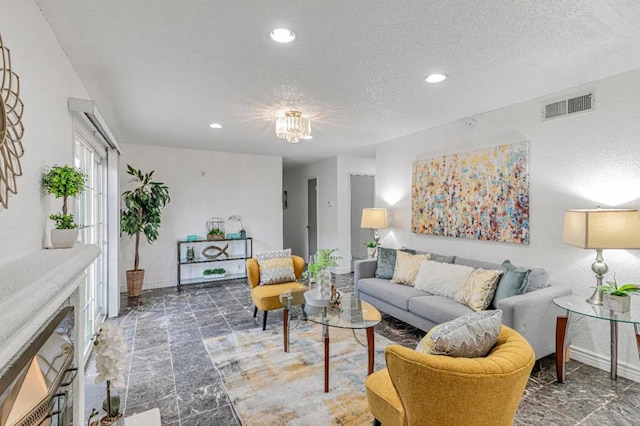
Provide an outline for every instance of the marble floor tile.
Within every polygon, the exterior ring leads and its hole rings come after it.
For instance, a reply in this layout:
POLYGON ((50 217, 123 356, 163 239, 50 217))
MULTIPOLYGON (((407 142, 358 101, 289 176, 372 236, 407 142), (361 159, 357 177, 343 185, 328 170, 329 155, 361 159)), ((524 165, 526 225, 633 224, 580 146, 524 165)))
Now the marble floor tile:
MULTIPOLYGON (((160 408, 163 425, 177 426, 218 425, 241 425, 224 389, 220 375, 228 372, 215 370, 203 343, 204 339, 262 326, 262 311, 253 319, 253 305, 246 280, 234 280, 186 286, 179 292, 174 288, 147 290, 138 298, 121 297, 121 316, 112 320, 123 326, 126 340, 129 345, 125 374, 126 388, 116 391, 122 396, 125 415, 129 415, 156 407, 160 408)), ((566 384, 557 384, 555 374, 555 361, 553 357, 546 357, 536 363, 517 411, 514 425, 586 425, 591 426, 638 425, 640 416, 640 384, 621 378, 615 381, 609 380, 608 373, 572 360, 566 366, 566 384)), ((425 333, 383 313, 382 320, 375 332, 407 347, 415 347, 425 333)), ((92 355, 85 372, 85 398, 87 415, 92 407, 100 407, 105 397, 105 384, 95 384, 96 370, 92 355)), ((280 333, 282 326, 282 311, 270 311, 268 316, 266 333, 280 333)), ((333 281, 340 291, 353 292, 353 274, 333 276, 333 281)), ((318 341, 295 341, 296 329, 292 330, 292 347, 304 350, 305 345, 321 344, 321 333, 318 327, 318 341)))

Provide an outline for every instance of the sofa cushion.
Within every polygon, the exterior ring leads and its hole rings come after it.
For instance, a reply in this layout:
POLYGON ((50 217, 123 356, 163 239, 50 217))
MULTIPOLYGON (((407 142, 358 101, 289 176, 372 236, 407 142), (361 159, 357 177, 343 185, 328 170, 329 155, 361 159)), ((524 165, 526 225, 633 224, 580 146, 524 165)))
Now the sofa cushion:
POLYGON ((403 247, 399 250, 402 250, 408 252, 412 254, 429 254, 430 256, 430 260, 443 263, 454 263, 455 256, 447 256, 434 253, 415 250, 409 248, 403 247))
POLYGON ((495 294, 497 285, 503 272, 502 270, 487 270, 480 268, 474 270, 469 276, 463 292, 463 303, 476 311, 480 311, 485 309, 491 304, 495 294))
POLYGON ((375 273, 375 277, 385 279, 392 279, 394 272, 396 260, 396 249, 386 248, 382 247, 378 247, 378 256, 376 269, 375 273))
MULTIPOLYGON (((527 292, 538 290, 548 286, 548 272, 542 268, 526 268, 531 270, 529 277, 529 281, 527 289, 527 292)), ((502 265, 497 263, 487 262, 464 258, 455 256, 454 264, 460 264, 472 267, 476 269, 480 268, 487 269, 501 269, 502 265)))
POLYGON ((259 253, 256 254, 256 258, 258 262, 260 271, 260 281, 259 285, 266 285, 282 283, 296 281, 292 258, 291 257, 291 249, 285 249, 287 250, 282 250, 259 253))
POLYGON ((497 340, 500 331, 502 311, 483 311, 463 316, 452 321, 433 327, 422 340, 419 349, 423 352, 431 354, 470 358, 486 356, 490 352, 497 340))
POLYGON ((425 292, 406 285, 395 284, 387 280, 375 278, 365 278, 358 281, 358 291, 384 301, 403 310, 409 310, 409 300, 415 297, 428 295, 425 292))
POLYGON ((408 302, 408 310, 413 313, 430 321, 438 324, 452 320, 456 318, 474 312, 471 308, 445 296, 427 295, 423 292, 421 296, 411 298, 408 302))
POLYGON ((435 295, 446 296, 451 298, 461 303, 463 302, 463 296, 468 277, 473 272, 473 268, 465 266, 431 261, 423 261, 420 265, 418 275, 415 281, 415 288, 429 292, 435 295))
POLYGON ((429 260, 430 258, 428 254, 411 254, 400 250, 396 252, 396 261, 394 273, 392 278, 392 282, 413 286, 419 269, 420 263, 425 260, 429 260))
POLYGON ((454 263, 456 264, 468 266, 477 269, 481 268, 487 270, 501 270, 501 264, 490 262, 476 260, 472 259, 464 258, 456 256, 454 263))
POLYGON ((498 301, 508 297, 525 293, 529 282, 529 278, 531 271, 530 269, 519 268, 513 265, 509 260, 505 260, 502 265, 502 269, 504 273, 497 286, 492 304, 495 309, 498 305, 498 301))

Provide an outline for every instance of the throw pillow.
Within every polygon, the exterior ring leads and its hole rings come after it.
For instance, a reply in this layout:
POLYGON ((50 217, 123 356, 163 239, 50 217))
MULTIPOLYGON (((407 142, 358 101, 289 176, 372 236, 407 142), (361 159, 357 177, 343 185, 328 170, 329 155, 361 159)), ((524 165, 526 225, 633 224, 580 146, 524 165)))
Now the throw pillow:
POLYGON ((394 273, 391 282, 413 286, 418 272, 421 261, 430 260, 429 254, 419 255, 414 255, 398 250, 396 253, 396 261, 394 273))
POLYGON ((431 261, 425 261, 420 264, 418 275, 415 281, 415 287, 421 290, 437 295, 449 297, 463 304, 463 299, 464 291, 468 277, 473 272, 473 268, 467 266, 431 261))
POLYGON ((385 248, 383 247, 378 247, 378 254, 377 265, 375 275, 376 278, 388 279, 392 279, 394 272, 396 260, 396 249, 385 248))
POLYGON ((296 279, 291 256, 291 249, 284 250, 274 251, 269 252, 257 253, 256 258, 258 262, 260 271, 260 281, 259 285, 265 285, 296 281, 296 279))
POLYGON ((476 311, 484 310, 490 305, 495 293, 497 284, 502 273, 502 270, 487 270, 480 268, 473 271, 468 278, 464 289, 463 298, 463 303, 476 311))
POLYGON ((506 260, 502 263, 503 277, 499 280, 491 306, 497 308, 499 300, 509 297, 525 293, 529 282, 529 277, 532 270, 516 267, 508 260, 506 260))
POLYGON ((498 310, 477 312, 460 317, 452 321, 433 327, 422 340, 418 346, 422 352, 429 354, 471 358, 486 356, 496 343, 501 327, 502 311, 498 310))

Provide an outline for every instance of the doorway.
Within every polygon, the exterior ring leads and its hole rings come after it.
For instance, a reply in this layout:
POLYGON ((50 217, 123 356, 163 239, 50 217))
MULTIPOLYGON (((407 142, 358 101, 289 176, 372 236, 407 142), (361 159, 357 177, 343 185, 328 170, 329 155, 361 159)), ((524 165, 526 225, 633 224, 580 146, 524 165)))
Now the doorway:
POLYGON ((372 239, 371 230, 360 228, 362 210, 365 208, 370 208, 374 206, 374 176, 368 175, 350 175, 350 182, 351 216, 351 267, 353 271, 353 262, 356 260, 367 259, 367 252, 365 242, 372 239))
POLYGON ((308 220, 307 229, 308 235, 307 260, 317 252, 318 239, 318 235, 317 194, 317 178, 310 178, 308 181, 308 220))

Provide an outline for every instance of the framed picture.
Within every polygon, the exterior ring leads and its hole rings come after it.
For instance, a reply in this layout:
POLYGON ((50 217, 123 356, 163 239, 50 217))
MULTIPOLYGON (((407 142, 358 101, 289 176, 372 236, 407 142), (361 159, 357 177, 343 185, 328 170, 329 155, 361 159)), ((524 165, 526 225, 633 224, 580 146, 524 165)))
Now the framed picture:
POLYGON ((448 155, 413 162, 412 187, 412 206, 411 229, 414 233, 525 244, 529 244, 529 196, 528 141, 480 150, 448 155))

